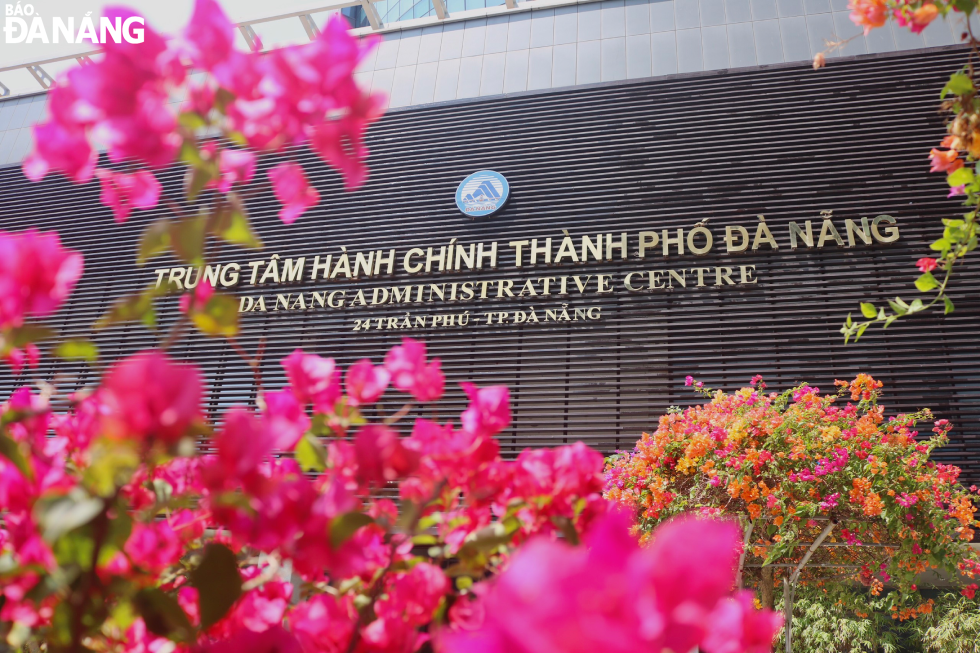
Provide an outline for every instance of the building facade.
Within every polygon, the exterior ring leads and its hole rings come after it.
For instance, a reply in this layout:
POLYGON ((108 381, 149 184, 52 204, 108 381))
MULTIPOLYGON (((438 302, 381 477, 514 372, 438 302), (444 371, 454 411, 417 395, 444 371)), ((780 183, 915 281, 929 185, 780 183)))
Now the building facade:
MULTIPOLYGON (((867 372, 883 381, 888 412, 928 407, 957 425, 941 460, 961 465, 967 482, 980 481, 980 355, 971 333, 980 318, 975 263, 958 274, 955 313, 915 316, 846 346, 838 329, 859 302, 913 295, 914 265, 959 203, 947 198, 943 176, 929 174, 925 155, 944 133, 937 92, 966 55, 953 41, 956 26, 939 22, 914 43, 898 42, 899 30, 849 44, 862 49, 814 73, 808 61, 819 45, 813 26, 827 23, 844 32, 836 4, 797 3, 800 15, 784 16, 791 3, 740 2, 694 3, 693 19, 679 0, 656 3, 604 2, 530 11, 390 33, 360 74, 364 84, 391 92, 391 110, 369 133, 371 178, 360 191, 345 193, 338 175, 309 153, 298 154, 322 201, 289 228, 277 221, 278 203, 267 189, 248 201, 251 217, 266 247, 261 252, 221 248, 212 273, 224 290, 240 297, 243 348, 264 348, 263 380, 273 388, 285 382, 278 360, 298 346, 348 364, 364 356, 378 360, 405 336, 424 339, 451 382, 437 415, 446 420, 466 404, 456 381, 509 385, 513 399, 513 426, 500 438, 505 452, 582 440, 607 453, 627 448, 670 407, 699 401, 683 384, 689 374, 711 387, 736 388, 758 373, 779 391, 805 381, 830 391, 834 381, 867 372), (509 197, 491 216, 466 215, 456 204, 457 185, 470 174, 497 171, 509 184, 509 197)), ((84 332, 116 299, 167 278, 185 282, 203 274, 161 257, 140 268, 134 261, 135 245, 146 223, 165 215, 162 208, 138 213, 120 226, 99 202, 97 184, 78 186, 56 177, 34 185, 25 179, 9 149, 0 176, 0 229, 55 229, 86 257, 86 273, 68 304, 51 322, 62 334, 84 332)), ((221 341, 191 335, 171 351, 200 363, 208 381, 208 408, 215 419, 230 405, 255 401, 252 371, 221 341)), ((108 360, 154 345, 159 336, 140 325, 119 325, 93 335, 108 360)), ((41 115, 43 96, 0 102, 8 126, 41 115)), ((159 329, 165 330, 178 315, 175 296, 158 300, 159 329)), ((172 193, 179 193, 183 171, 178 166, 159 175, 172 193)), ((0 373, 3 393, 25 381, 4 368, 0 373)), ((74 383, 90 382, 93 372, 79 365, 74 383)), ((279 159, 263 157, 257 178, 279 159)), ((38 375, 54 371, 47 360, 38 375)))

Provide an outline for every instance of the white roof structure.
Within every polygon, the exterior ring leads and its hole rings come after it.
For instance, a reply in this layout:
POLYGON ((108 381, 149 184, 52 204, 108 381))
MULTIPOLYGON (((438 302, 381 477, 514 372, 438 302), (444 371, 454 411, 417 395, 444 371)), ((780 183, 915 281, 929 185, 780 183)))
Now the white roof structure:
MULTIPOLYGON (((325 0, 228 0, 220 4, 239 28, 238 47, 255 49, 259 42, 264 48, 307 42, 315 36, 331 15, 343 12, 353 19, 356 33, 386 32, 541 8, 574 5, 597 0, 534 0, 520 3, 514 0, 325 0)), ((86 43, 44 43, 35 38, 31 43, 5 43, 0 55, 0 98, 35 93, 48 88, 61 72, 87 57, 98 56, 99 48, 86 43)), ((193 0, 130 0, 124 3, 143 15, 149 25, 161 33, 176 33, 189 20, 193 7, 193 0)), ((81 5, 71 0, 37 0, 31 11, 33 16, 80 20, 87 14, 97 15, 102 8, 120 2, 101 0, 95 5, 81 5)))
MULTIPOLYGON (((250 47, 257 35, 264 46, 309 42, 332 14, 342 10, 358 26, 356 33, 381 33, 382 42, 354 73, 360 86, 387 94, 390 109, 635 79, 809 61, 831 41, 853 37, 840 54, 847 56, 912 50, 957 44, 963 31, 962 16, 935 20, 920 35, 890 23, 866 36, 849 20, 848 0, 513 0, 277 0, 223 0, 232 20, 238 21, 240 48, 250 47)), ((45 117, 46 89, 51 80, 86 56, 98 57, 89 46, 50 45, 42 48, 5 44, 0 51, 0 81, 10 92, 0 100, 0 166, 19 164, 33 147, 32 126, 45 117)), ((193 0, 167 0, 165 13, 159 0, 127 0, 160 32, 176 34, 190 17, 193 0)), ((61 0, 36 0, 47 4, 75 4, 61 0)))

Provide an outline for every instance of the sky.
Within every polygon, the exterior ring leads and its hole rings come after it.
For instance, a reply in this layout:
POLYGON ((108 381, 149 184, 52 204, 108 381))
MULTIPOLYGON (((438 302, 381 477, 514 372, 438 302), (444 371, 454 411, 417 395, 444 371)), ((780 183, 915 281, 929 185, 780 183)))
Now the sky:
MULTIPOLYGON (((50 30, 52 17, 67 18, 74 17, 77 31, 81 18, 89 11, 93 17, 101 15, 104 6, 125 5, 134 9, 158 32, 175 33, 189 20, 194 0, 116 0, 107 2, 84 0, 39 0, 18 3, 14 0, 0 0, 0 5, 4 5, 4 17, 19 4, 25 11, 28 4, 33 6, 33 15, 43 18, 46 29, 50 30)), ((302 11, 311 13, 329 9, 338 3, 329 0, 218 0, 234 23, 302 11)), ((8 43, 0 31, 0 69, 12 66, 17 66, 57 57, 82 53, 93 49, 92 44, 39 43, 36 38, 32 43, 8 43)), ((266 45, 278 45, 307 40, 298 17, 256 26, 255 30, 266 45)), ((16 94, 41 90, 37 83, 26 70, 0 72, 0 81, 16 94)), ((70 64, 54 64, 44 66, 45 71, 54 76, 70 64)), ((24 16, 29 25, 32 17, 24 16)), ((244 39, 238 45, 244 49, 244 39)))

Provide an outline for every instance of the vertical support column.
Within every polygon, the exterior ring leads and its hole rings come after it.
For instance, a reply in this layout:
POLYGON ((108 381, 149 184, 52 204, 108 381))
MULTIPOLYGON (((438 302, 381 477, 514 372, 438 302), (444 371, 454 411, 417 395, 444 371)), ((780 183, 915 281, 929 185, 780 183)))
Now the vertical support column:
POLYGON ((298 16, 310 40, 313 41, 320 35, 320 31, 312 17, 307 14, 298 16))
POLYGON ((783 610, 784 614, 785 644, 785 653, 792 653, 792 621, 794 593, 795 586, 784 576, 784 606, 783 610))
POLYGON ((360 3, 363 9, 371 27, 374 30, 379 30, 384 27, 381 18, 373 4, 370 0, 361 0, 360 3))
POLYGON ((260 41, 253 28, 249 25, 240 25, 239 29, 245 39, 250 50, 254 52, 259 50, 261 46, 260 41))

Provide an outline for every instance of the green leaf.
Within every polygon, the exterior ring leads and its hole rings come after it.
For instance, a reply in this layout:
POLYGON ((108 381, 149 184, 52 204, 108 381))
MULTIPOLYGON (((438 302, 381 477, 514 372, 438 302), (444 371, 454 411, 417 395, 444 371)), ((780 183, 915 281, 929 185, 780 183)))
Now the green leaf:
POLYGON ((102 511, 105 505, 102 499, 90 496, 80 488, 76 487, 66 495, 52 499, 41 499, 35 506, 35 516, 43 531, 43 538, 48 542, 53 542, 66 533, 88 523, 102 511))
POLYGON ((862 302, 860 305, 861 311, 864 317, 870 319, 874 319, 877 315, 877 310, 872 303, 868 303, 862 302))
POLYGON ((112 608, 110 612, 112 621, 123 631, 127 630, 135 620, 138 615, 134 612, 134 607, 130 601, 121 601, 112 608))
POLYGON ((560 515, 551 517, 551 521, 558 527, 564 538, 570 545, 577 546, 579 543, 579 536, 572 520, 565 516, 560 515))
POLYGON ((191 584, 199 591, 199 599, 201 628, 205 630, 220 620, 241 596, 242 590, 242 581, 235 554, 225 546, 220 544, 208 544, 201 562, 190 574, 191 584))
POLYGON ((146 227, 141 235, 137 250, 137 254, 136 261, 137 265, 142 266, 150 259, 167 251, 171 248, 171 235, 170 230, 171 224, 169 220, 163 219, 155 221, 146 227))
POLYGON ((339 515, 331 521, 329 535, 332 548, 336 549, 351 537, 356 531, 362 527, 372 523, 374 520, 368 515, 364 513, 354 511, 339 515))
POLYGON ((206 220, 202 215, 170 223, 170 231, 171 247, 174 253, 180 260, 192 264, 199 264, 203 262, 203 255, 206 233, 206 220))
POLYGON ((498 547, 511 541, 513 534, 520 526, 516 519, 511 519, 510 523, 504 522, 495 522, 469 535, 459 552, 460 558, 471 557, 477 553, 492 551, 498 547))
POLYGON ((227 242, 252 249, 261 249, 263 245, 262 241, 254 232, 251 227, 247 212, 241 202, 236 199, 232 201, 231 208, 220 212, 216 217, 210 231, 227 242))
POLYGON ((951 242, 944 238, 942 238, 937 240, 930 244, 930 249, 937 251, 947 251, 951 246, 951 242))
MULTIPOLYGON (((149 588, 140 591, 133 597, 133 603, 137 611, 143 619, 149 631, 162 637, 166 637, 179 642, 192 642, 194 638, 194 629, 185 613, 175 599, 156 588, 149 588)), ((201 606, 202 613, 205 607, 203 600, 201 606)))
POLYGON ((24 324, 9 331, 8 340, 9 344, 15 347, 23 347, 29 344, 40 342, 51 338, 58 334, 56 331, 48 327, 34 324, 24 324))
POLYGON ((79 339, 77 340, 69 340, 62 343, 55 349, 54 354, 60 358, 67 360, 83 360, 89 363, 97 361, 99 354, 98 348, 91 340, 79 339))
POLYGON ((191 319, 200 330, 208 335, 235 336, 238 332, 238 302, 231 296, 216 293, 210 297, 204 307, 191 313, 191 319))
POLYGON ((89 571, 91 567, 91 562, 95 547, 95 543, 88 529, 80 529, 61 535, 52 545, 52 551, 59 565, 63 568, 76 567, 80 570, 89 571))
POLYGON ((204 164, 204 160, 200 157, 200 152, 195 141, 191 140, 185 140, 182 144, 179 156, 179 159, 183 162, 191 166, 199 166, 204 164))
POLYGON ((857 342, 871 324, 870 322, 862 324, 858 327, 855 338, 855 342, 857 342))
POLYGON ((136 321, 140 321, 150 328, 156 327, 156 315, 153 302, 156 292, 152 289, 148 289, 138 294, 125 296, 117 301, 107 313, 98 319, 94 325, 94 329, 102 329, 114 324, 136 321))
POLYGON ((896 298, 897 301, 888 300, 888 303, 897 316, 905 315, 909 306, 899 299, 901 298, 896 298))
POLYGON ((219 112, 224 113, 227 105, 234 101, 236 96, 230 91, 224 88, 219 88, 216 92, 215 97, 215 101, 214 103, 219 112))
POLYGON ((86 485, 99 495, 105 497, 113 496, 117 488, 129 482, 133 473, 142 462, 138 450, 136 443, 130 440, 122 441, 116 441, 101 439, 94 442, 89 451, 90 464, 83 471, 83 478, 86 485))
POLYGON ((202 164, 188 169, 185 181, 185 192, 189 201, 195 201, 203 189, 217 176, 213 170, 214 166, 208 162, 202 162, 202 164))
POLYGON ((947 84, 943 88, 941 92, 941 99, 944 99, 947 95, 951 94, 959 96, 968 94, 974 91, 974 86, 972 81, 968 75, 961 73, 952 74, 947 84))
POLYGON ((306 434, 299 442, 296 448, 295 453, 296 460, 304 471, 309 471, 322 472, 326 467, 326 452, 316 437, 306 434))
POLYGON ((190 111, 180 113, 178 117, 178 123, 183 127, 193 133, 200 129, 204 128, 207 124, 204 118, 196 112, 190 111))
POLYGON ((953 303, 948 296, 943 296, 945 307, 944 314, 948 314, 954 311, 954 307, 953 303))
POLYGON ((952 187, 970 184, 974 181, 974 173, 972 169, 968 167, 962 167, 947 176, 947 181, 949 186, 952 187))
POLYGON ((909 313, 920 312, 924 307, 923 303, 921 299, 914 299, 911 304, 909 309, 909 313))
POLYGON ((938 287, 940 285, 931 272, 924 272, 915 282, 915 286, 923 293, 938 287))
POLYGON ((29 480, 34 478, 33 472, 18 443, 4 434, 0 434, 0 454, 6 458, 29 480))

